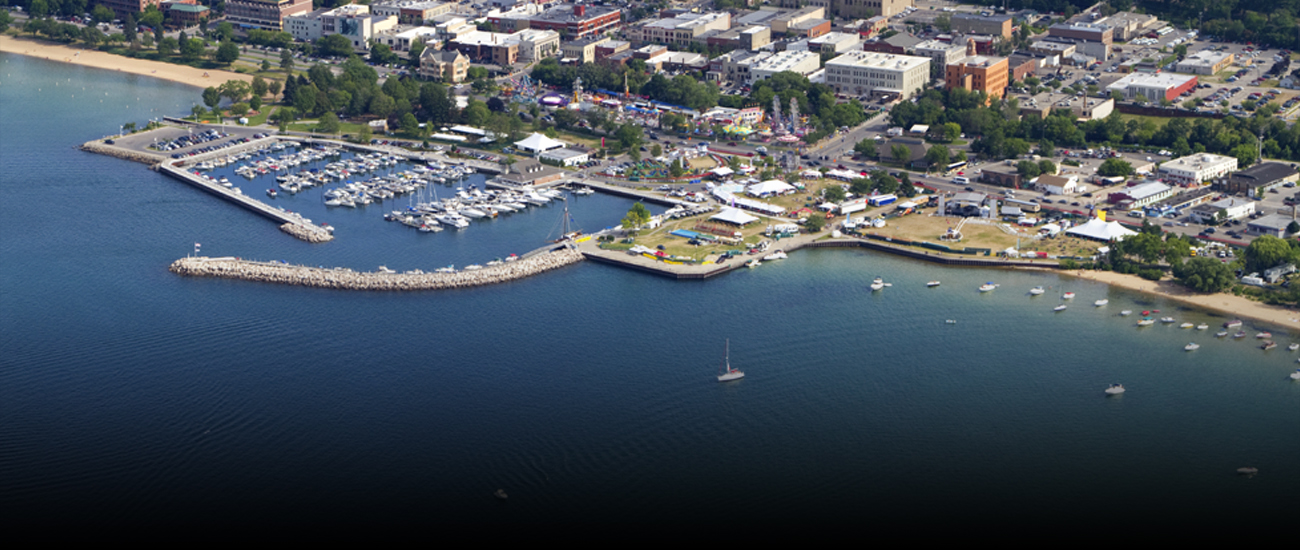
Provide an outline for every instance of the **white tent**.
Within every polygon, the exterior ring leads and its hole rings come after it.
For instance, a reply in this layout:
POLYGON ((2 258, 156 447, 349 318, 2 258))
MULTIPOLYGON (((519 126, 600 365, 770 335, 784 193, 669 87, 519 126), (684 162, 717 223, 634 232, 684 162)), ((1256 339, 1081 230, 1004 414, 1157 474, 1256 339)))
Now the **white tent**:
POLYGON ((734 172, 730 167, 722 167, 714 168, 711 172, 719 177, 723 177, 728 176, 734 174, 734 172))
POLYGON ((540 133, 534 133, 524 139, 514 143, 517 148, 536 154, 554 149, 564 148, 565 143, 550 138, 540 133))
POLYGON ((742 226, 754 222, 759 221, 759 218, 750 215, 736 208, 724 207, 719 214, 710 217, 709 220, 715 220, 742 226))
POLYGON ((1070 228, 1065 232, 1068 234, 1101 241, 1118 241, 1138 233, 1123 227, 1119 222, 1113 221, 1109 222, 1094 218, 1087 222, 1078 226, 1070 228))
POLYGON ((769 180, 757 184, 751 185, 746 192, 752 196, 764 197, 765 196, 778 195, 796 191, 795 187, 781 180, 769 180))

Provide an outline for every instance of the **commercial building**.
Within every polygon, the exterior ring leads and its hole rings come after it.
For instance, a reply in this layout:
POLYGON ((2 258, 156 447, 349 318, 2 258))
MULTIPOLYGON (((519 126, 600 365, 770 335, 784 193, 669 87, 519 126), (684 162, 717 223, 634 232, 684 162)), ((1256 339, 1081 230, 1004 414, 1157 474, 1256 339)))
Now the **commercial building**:
POLYGON ((500 65, 508 65, 517 62, 529 63, 548 56, 554 55, 560 51, 560 39, 558 33, 549 30, 525 29, 512 34, 496 33, 484 31, 474 31, 447 42, 445 48, 460 51, 472 60, 488 62, 500 65))
POLYGON ((597 45, 595 51, 597 61, 622 52, 630 50, 630 43, 626 41, 616 40, 610 40, 597 45))
POLYGON ((465 80, 470 63, 469 58, 456 50, 436 50, 429 48, 421 52, 419 74, 426 78, 439 80, 450 83, 458 83, 465 80))
POLYGON ((774 33, 787 33, 791 24, 812 20, 825 20, 825 8, 817 6, 810 6, 800 9, 791 11, 781 12, 775 17, 770 20, 770 27, 774 33))
POLYGON ((1217 52, 1209 50, 1204 50, 1186 57, 1177 63, 1176 68, 1177 72, 1202 75, 1213 75, 1226 69, 1231 65, 1235 58, 1231 52, 1217 52))
POLYGON ((564 62, 582 64, 593 63, 596 59, 596 50, 597 46, 611 40, 608 36, 596 36, 573 41, 565 42, 561 44, 562 57, 564 62))
POLYGON ((1203 182, 1224 176, 1236 170, 1238 166, 1238 161, 1235 157, 1204 153, 1198 153, 1169 161, 1160 165, 1158 172, 1162 178, 1173 182, 1185 184, 1199 184, 1203 182))
POLYGON ((143 12, 149 5, 159 6, 161 0, 97 0, 90 5, 102 5, 112 10, 118 19, 122 19, 128 14, 137 15, 143 12))
POLYGON ((1093 22, 1096 24, 1108 26, 1113 29, 1113 39, 1121 41, 1129 41, 1157 28, 1161 23, 1156 16, 1125 11, 1116 13, 1093 22))
POLYGON ((1076 192, 1078 184, 1078 175, 1073 175, 1059 176, 1058 175, 1040 175, 1035 183, 1037 190, 1046 194, 1055 195, 1071 195, 1076 192))
POLYGON ((863 44, 863 50, 881 53, 885 53, 909 55, 914 53, 915 46, 923 42, 923 40, 908 33, 899 33, 884 39, 872 39, 863 44))
POLYGON ((806 76, 820 69, 820 54, 806 51, 784 51, 765 58, 750 66, 750 77, 749 84, 781 72, 790 71, 806 76))
POLYGON ((284 30, 284 18, 291 16, 306 14, 312 11, 312 0, 226 0, 225 5, 226 20, 234 25, 249 28, 255 28, 278 31, 284 30))
POLYGON ((454 2, 442 2, 422 0, 404 0, 370 4, 371 14, 382 16, 396 16, 400 24, 407 25, 423 25, 425 21, 451 12, 456 5, 454 2))
POLYGON ((1146 182, 1127 187, 1119 191, 1108 194, 1108 201, 1124 209, 1139 209, 1171 197, 1175 194, 1175 188, 1158 182, 1146 182))
POLYGON ((369 50, 371 40, 376 34, 397 28, 397 16, 378 16, 371 14, 369 6, 357 4, 348 4, 332 10, 316 11, 285 18, 285 30, 294 36, 295 40, 310 41, 338 33, 351 41, 354 51, 363 52, 369 50))
POLYGON ((1019 189, 1023 180, 1017 168, 1014 166, 1003 164, 994 164, 982 168, 980 173, 979 180, 984 183, 1005 187, 1019 189))
POLYGON ((933 67, 946 67, 951 64, 960 62, 967 57, 967 47, 960 44, 956 44, 935 40, 928 40, 914 46, 913 51, 915 55, 931 58, 933 67))
POLYGON ((1300 178, 1300 173, 1294 168, 1287 164, 1275 162, 1265 162, 1230 174, 1227 178, 1220 178, 1214 187, 1219 190, 1231 194, 1243 194, 1250 197, 1261 198, 1269 191, 1290 182, 1297 182, 1300 178))
POLYGON ((392 51, 402 53, 409 52, 413 43, 419 41, 427 45, 439 41, 439 32, 438 28, 421 26, 404 30, 392 29, 372 36, 372 42, 388 45, 392 51))
POLYGON ((1074 22, 1076 23, 1063 23, 1049 26, 1049 36, 1075 39, 1101 43, 1109 45, 1113 43, 1113 29, 1109 26, 1092 23, 1074 22))
POLYGON ((1277 214, 1273 214, 1253 220, 1247 222, 1247 234, 1260 236, 1265 235, 1271 235, 1280 238, 1285 237, 1287 227, 1296 222, 1294 218, 1287 216, 1277 214))
POLYGON ((1013 21, 1011 15, 994 15, 986 16, 978 14, 964 13, 958 13, 951 16, 952 30, 965 34, 980 34, 997 36, 1006 39, 1012 38, 1013 21))
POLYGON ((210 16, 210 10, 208 7, 195 4, 189 4, 178 2, 167 2, 165 11, 167 19, 167 24, 176 27, 186 27, 197 25, 200 20, 210 16))
POLYGON ((535 4, 521 5, 515 10, 488 17, 488 21, 501 29, 516 30, 528 28, 549 30, 564 34, 569 39, 578 39, 602 34, 615 29, 619 26, 622 13, 621 9, 603 6, 565 4, 543 9, 535 4))
POLYGON ((727 31, 731 26, 731 18, 729 13, 687 13, 677 17, 654 20, 642 25, 624 30, 624 36, 633 42, 678 45, 688 45, 698 37, 709 31, 727 31))
POLYGON ((776 54, 768 51, 758 51, 737 50, 720 55, 709 62, 709 69, 706 75, 706 80, 722 82, 743 83, 752 82, 751 67, 761 61, 776 54))
POLYGON ((1190 210, 1190 215, 1197 223, 1208 224, 1238 219, 1254 214, 1256 210, 1256 202, 1239 198, 1230 197, 1212 203, 1199 205, 1190 210))
POLYGON ((930 58, 863 51, 847 52, 825 63, 826 83, 835 89, 837 93, 859 96, 870 95, 907 99, 918 93, 930 79, 930 58))
POLYGON ((861 48, 861 40, 859 35, 839 32, 831 32, 809 40, 809 50, 811 51, 840 53, 861 48))
POLYGON ((974 55, 974 47, 973 42, 968 42, 967 57, 961 61, 946 66, 945 75, 946 89, 962 88, 967 90, 984 92, 990 98, 1003 98, 1009 79, 1009 63, 1007 58, 974 55))
POLYGON ((590 158, 588 152, 565 147, 540 153, 538 158, 543 161, 547 161, 557 165, 567 167, 579 165, 587 162, 590 158))
POLYGON ((1045 119, 1055 110, 1069 110, 1076 119, 1082 121, 1105 118, 1114 111, 1114 100, 1110 98, 1101 98, 1086 96, 1079 96, 1067 93, 1046 92, 1030 97, 1022 96, 1019 113, 1023 116, 1032 116, 1045 119))
POLYGON ((1160 74, 1136 73, 1125 76, 1107 87, 1107 92, 1119 92, 1127 101, 1136 101, 1140 95, 1147 101, 1156 102, 1166 99, 1172 101, 1184 92, 1193 89, 1197 83, 1197 76, 1166 73, 1160 74))

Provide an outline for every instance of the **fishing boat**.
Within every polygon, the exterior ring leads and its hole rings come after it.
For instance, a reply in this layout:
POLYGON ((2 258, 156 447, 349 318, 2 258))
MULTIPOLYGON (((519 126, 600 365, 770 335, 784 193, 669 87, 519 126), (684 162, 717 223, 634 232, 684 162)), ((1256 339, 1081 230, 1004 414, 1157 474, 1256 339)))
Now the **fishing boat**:
POLYGON ((1272 337, 1271 333, 1266 331, 1264 332, 1257 333, 1255 337, 1258 339, 1267 339, 1272 337))
POLYGON ((1200 346, 1198 344, 1194 343, 1188 343, 1184 348, 1185 351, 1193 351, 1198 350, 1200 346))
POLYGON ((1094 306, 1097 307, 1101 307, 1106 305, 1109 303, 1108 299, 1102 299, 1094 302, 1094 306))
POLYGON ((929 287, 936 287, 941 285, 940 281, 936 280, 932 281, 927 282, 926 286, 929 287))
POLYGON ((987 282, 978 288, 980 292, 989 292, 997 288, 999 286, 991 282, 987 282))
POLYGON ((1239 327, 1243 325, 1243 321, 1238 319, 1239 320, 1234 320, 1226 322, 1223 325, 1224 328, 1235 328, 1239 327))
POLYGON ((1052 309, 1056 312, 1064 311, 1068 307, 1064 304, 1061 304, 1052 309))
POLYGON ((1045 293, 1045 289, 1041 286, 1033 287, 1029 292, 1030 295, 1035 296, 1041 295, 1045 293))
POLYGON ((1113 383, 1106 389, 1103 391, 1108 395, 1118 395, 1123 393, 1126 391, 1123 385, 1117 383, 1113 383))
POLYGON ((1074 292, 1067 292, 1063 294, 1062 299, 1066 299, 1067 300, 1072 299, 1076 296, 1074 292))
POLYGON ((727 339, 724 348, 724 358, 720 368, 720 373, 717 377, 719 382, 725 382, 737 380, 743 378, 744 374, 742 371, 732 368, 729 362, 729 339, 727 339))

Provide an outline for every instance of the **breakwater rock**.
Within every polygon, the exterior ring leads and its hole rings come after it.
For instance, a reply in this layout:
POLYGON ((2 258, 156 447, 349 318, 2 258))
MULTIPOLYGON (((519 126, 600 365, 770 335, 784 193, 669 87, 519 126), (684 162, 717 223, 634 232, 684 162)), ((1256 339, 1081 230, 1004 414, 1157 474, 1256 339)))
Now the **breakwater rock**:
POLYGON ((333 234, 326 230, 304 223, 286 223, 279 226, 282 231, 301 240, 311 243, 323 243, 333 240, 333 234))
POLYGON ((462 271, 451 273, 403 273, 359 272, 344 268, 329 269, 269 262, 260 262, 228 257, 189 257, 176 260, 169 268, 171 272, 185 276, 214 277, 332 289, 408 291, 465 288, 506 282, 538 274, 582 261, 585 257, 577 251, 567 248, 538 254, 516 261, 472 271, 462 271))
POLYGON ((84 143, 80 148, 85 151, 114 157, 130 161, 153 165, 168 160, 165 156, 146 153, 131 150, 103 143, 101 139, 84 143))

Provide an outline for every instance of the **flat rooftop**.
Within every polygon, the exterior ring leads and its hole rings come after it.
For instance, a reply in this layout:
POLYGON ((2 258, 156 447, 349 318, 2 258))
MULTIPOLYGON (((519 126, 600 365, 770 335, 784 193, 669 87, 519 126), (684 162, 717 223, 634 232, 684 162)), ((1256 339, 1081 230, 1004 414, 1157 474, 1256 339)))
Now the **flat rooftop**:
POLYGON ((833 66, 847 68, 868 68, 888 70, 906 71, 921 65, 928 65, 931 61, 929 57, 910 56, 877 52, 859 51, 852 51, 836 57, 826 62, 827 67, 833 66))
POLYGON ((1132 85, 1145 87, 1166 88, 1181 86, 1191 80, 1197 78, 1195 75, 1185 75, 1169 73, 1134 73, 1126 76, 1111 84, 1108 88, 1122 88, 1132 85))

